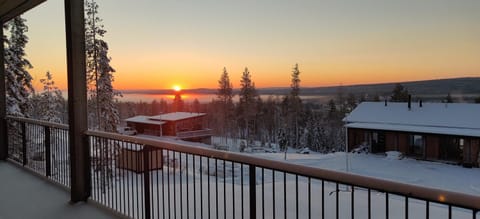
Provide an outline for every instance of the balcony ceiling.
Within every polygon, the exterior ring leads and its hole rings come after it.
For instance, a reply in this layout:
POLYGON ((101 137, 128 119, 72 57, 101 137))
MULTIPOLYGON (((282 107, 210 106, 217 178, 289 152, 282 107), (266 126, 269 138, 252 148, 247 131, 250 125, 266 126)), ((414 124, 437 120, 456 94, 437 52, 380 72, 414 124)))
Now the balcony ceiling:
POLYGON ((3 22, 7 21, 13 18, 38 5, 47 0, 0 0, 0 20, 3 22))

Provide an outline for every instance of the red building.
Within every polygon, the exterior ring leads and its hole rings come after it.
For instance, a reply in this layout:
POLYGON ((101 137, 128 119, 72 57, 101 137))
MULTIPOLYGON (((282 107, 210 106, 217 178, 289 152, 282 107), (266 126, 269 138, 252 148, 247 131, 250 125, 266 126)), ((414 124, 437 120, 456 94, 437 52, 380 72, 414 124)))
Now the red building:
POLYGON ((212 130, 207 128, 207 122, 205 118, 206 114, 202 113, 177 112, 153 116, 137 116, 126 119, 127 125, 128 126, 136 129, 139 134, 143 134, 159 136, 168 136, 183 140, 198 142, 209 143, 211 142, 212 130))
POLYGON ((480 104, 452 103, 416 103, 412 104, 402 103, 364 102, 357 106, 344 120, 347 131, 347 150, 349 151, 360 146, 368 147, 369 151, 373 153, 383 153, 387 151, 400 151, 406 156, 427 160, 447 162, 462 164, 466 166, 479 166, 480 132, 480 104))

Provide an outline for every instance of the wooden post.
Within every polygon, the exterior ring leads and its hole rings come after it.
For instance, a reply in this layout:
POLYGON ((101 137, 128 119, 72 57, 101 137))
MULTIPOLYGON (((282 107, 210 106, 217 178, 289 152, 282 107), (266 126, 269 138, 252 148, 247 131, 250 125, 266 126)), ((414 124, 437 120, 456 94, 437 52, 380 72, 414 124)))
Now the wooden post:
POLYGON ((71 165, 71 203, 87 200, 91 193, 90 181, 91 177, 90 172, 90 161, 88 140, 85 134, 87 130, 87 99, 86 76, 85 38, 84 1, 84 0, 65 0, 65 16, 67 52, 68 88, 69 135, 69 141, 71 165))
POLYGON ((0 160, 6 160, 8 155, 7 129, 6 118, 6 93, 5 82, 6 78, 5 71, 5 61, 4 59, 5 55, 4 51, 3 26, 3 21, 0 21, 0 160))

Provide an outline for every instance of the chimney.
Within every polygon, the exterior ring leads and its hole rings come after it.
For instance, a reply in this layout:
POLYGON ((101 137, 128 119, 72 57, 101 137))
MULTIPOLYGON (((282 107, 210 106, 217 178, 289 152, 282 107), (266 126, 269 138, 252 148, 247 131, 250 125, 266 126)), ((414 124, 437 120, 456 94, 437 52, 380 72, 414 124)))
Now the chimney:
POLYGON ((423 103, 421 99, 420 98, 419 105, 420 108, 423 107, 423 103))
POLYGON ((386 108, 387 106, 387 99, 385 99, 385 103, 384 104, 386 108))
POLYGON ((409 95, 408 98, 408 109, 411 110, 411 95, 409 95))

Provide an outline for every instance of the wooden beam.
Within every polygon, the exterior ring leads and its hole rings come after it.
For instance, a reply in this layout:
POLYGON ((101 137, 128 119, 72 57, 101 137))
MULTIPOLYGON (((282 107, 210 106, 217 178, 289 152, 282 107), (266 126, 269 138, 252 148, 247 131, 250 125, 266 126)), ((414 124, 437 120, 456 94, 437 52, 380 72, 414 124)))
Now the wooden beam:
POLYGON ((0 160, 5 160, 8 155, 7 129, 6 120, 6 93, 5 82, 6 78, 5 71, 5 58, 4 51, 3 26, 3 22, 0 21, 0 160))
POLYGON ((90 184, 90 165, 89 148, 87 138, 85 134, 87 130, 87 100, 85 46, 85 32, 84 9, 84 0, 65 0, 65 13, 66 31, 67 53, 68 93, 69 131, 69 141, 71 165, 71 202, 87 201, 91 193, 90 184))
POLYGON ((5 22, 15 17, 20 15, 29 10, 46 1, 47 0, 21 0, 23 1, 15 0, 4 0, 1 5, 0 12, 0 21, 5 22))

